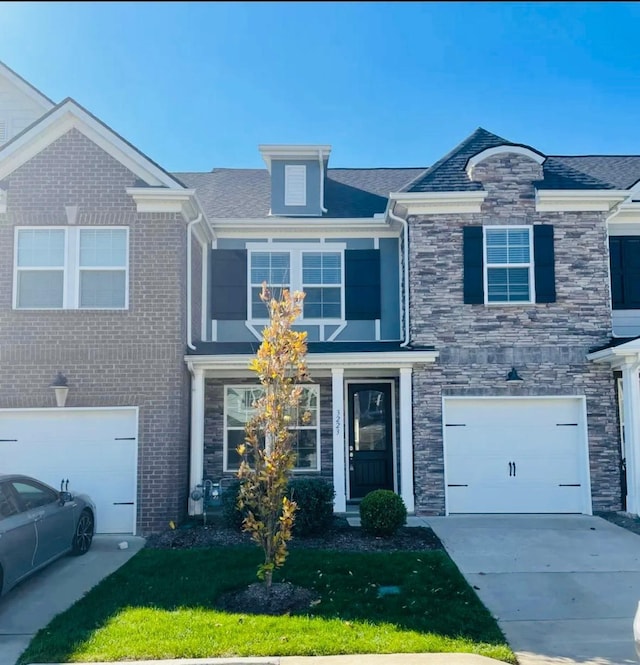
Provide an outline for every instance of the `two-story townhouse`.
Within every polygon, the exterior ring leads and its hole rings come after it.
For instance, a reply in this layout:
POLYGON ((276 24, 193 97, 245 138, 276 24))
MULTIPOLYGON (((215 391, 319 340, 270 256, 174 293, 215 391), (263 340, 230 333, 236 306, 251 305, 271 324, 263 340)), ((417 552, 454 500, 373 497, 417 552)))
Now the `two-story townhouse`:
MULTIPOLYGON (((3 299, 0 311, 0 434, 4 465, 54 481, 61 473, 90 478, 98 493, 99 513, 127 515, 127 524, 98 520, 99 529, 154 531, 185 515, 188 494, 207 478, 231 477, 238 464, 236 452, 259 385, 246 367, 259 342, 266 313, 257 296, 261 283, 306 291, 300 326, 308 332, 311 383, 305 386, 304 401, 313 418, 292 428, 298 459, 296 473, 326 477, 336 488, 335 511, 344 513, 372 488, 393 488, 415 514, 539 512, 589 513, 597 508, 639 510, 640 438, 638 247, 640 157, 551 157, 479 129, 429 169, 337 169, 329 167, 330 145, 260 145, 265 169, 215 169, 206 173, 167 173, 70 99, 56 106, 10 71, 1 70, 0 121, 25 129, 0 147, 0 232, 5 259, 0 277, 3 299), (50 380, 60 371, 70 382, 67 406, 56 408, 50 380)), ((189 500, 189 513, 200 513, 202 501, 189 500)))
POLYGON ((0 254, 0 471, 30 474, 57 487, 63 479, 70 479, 69 489, 88 491, 97 504, 96 528, 102 532, 126 533, 155 531, 185 515, 188 492, 189 375, 183 359, 187 329, 198 336, 202 327, 201 289, 187 277, 197 271, 213 235, 193 192, 71 99, 55 104, 2 64, 0 74, 0 254), (56 406, 56 393, 67 392, 63 408, 56 406))
POLYGON ((343 511, 373 488, 394 488, 415 513, 586 513, 623 507, 637 513, 638 395, 638 342, 627 339, 640 333, 637 238, 640 207, 633 200, 640 164, 639 157, 551 157, 479 129, 431 168, 421 171, 327 169, 329 146, 261 146, 267 170, 215 170, 210 174, 178 174, 181 179, 202 191, 217 239, 211 255, 211 341, 199 343, 186 356, 194 381, 191 451, 191 483, 207 476, 215 480, 237 469, 235 449, 250 413, 256 384, 245 370, 266 319, 257 295, 261 282, 305 290, 307 297, 301 325, 309 333, 309 362, 314 384, 306 389, 314 417, 312 425, 296 433, 300 473, 318 473, 332 479, 336 490, 336 510, 343 511), (381 196, 360 198, 366 186, 381 196), (625 391, 618 370, 627 375, 625 391), (407 183, 394 191, 394 180, 407 183))

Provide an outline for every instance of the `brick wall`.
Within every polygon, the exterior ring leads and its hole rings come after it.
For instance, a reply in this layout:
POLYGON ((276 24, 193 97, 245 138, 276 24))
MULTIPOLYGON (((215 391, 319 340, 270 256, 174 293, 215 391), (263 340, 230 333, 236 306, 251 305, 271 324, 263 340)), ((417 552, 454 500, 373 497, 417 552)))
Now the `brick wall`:
POLYGON ((593 509, 620 509, 619 448, 614 387, 610 370, 586 361, 588 349, 607 342, 611 334, 608 263, 605 213, 536 213, 534 183, 541 178, 541 166, 525 156, 511 155, 491 157, 474 168, 473 179, 480 181, 488 192, 480 214, 421 215, 410 218, 410 267, 411 340, 417 344, 433 345, 441 352, 436 366, 417 367, 414 373, 414 436, 417 511, 435 515, 444 511, 441 395, 587 395, 593 509), (542 223, 554 225, 557 302, 548 304, 498 305, 471 305, 463 303, 463 227, 472 224, 530 225, 542 223), (505 376, 513 365, 525 380, 520 388, 507 388, 505 376))
POLYGON ((180 519, 186 510, 188 453, 188 375, 184 364, 186 227, 180 214, 139 214, 124 188, 135 185, 137 177, 74 128, 6 178, 8 212, 0 217, 0 408, 55 406, 49 384, 58 370, 68 377, 70 386, 68 406, 140 406, 138 489, 138 524, 142 534, 165 527, 170 519, 180 519), (79 206, 77 225, 123 225, 129 227, 129 309, 125 311, 29 311, 12 309, 14 227, 18 225, 67 225, 65 206, 79 206))

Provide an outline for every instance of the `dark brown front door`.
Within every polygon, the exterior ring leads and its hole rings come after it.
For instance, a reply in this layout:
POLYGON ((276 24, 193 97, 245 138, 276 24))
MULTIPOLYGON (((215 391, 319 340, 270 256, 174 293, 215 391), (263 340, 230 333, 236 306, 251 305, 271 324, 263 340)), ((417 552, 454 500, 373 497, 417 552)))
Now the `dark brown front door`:
POLYGON ((348 384, 349 438, 350 499, 363 498, 368 493, 377 489, 393 489, 393 469, 392 424, 393 406, 391 402, 391 383, 363 383, 361 384, 348 384))

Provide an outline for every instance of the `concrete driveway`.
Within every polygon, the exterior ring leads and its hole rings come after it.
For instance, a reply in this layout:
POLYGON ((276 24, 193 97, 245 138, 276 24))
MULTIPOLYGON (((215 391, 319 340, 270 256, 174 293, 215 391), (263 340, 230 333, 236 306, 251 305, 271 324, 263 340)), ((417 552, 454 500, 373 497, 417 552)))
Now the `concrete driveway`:
POLYGON ((121 566, 143 547, 144 539, 135 536, 95 536, 90 552, 81 557, 65 556, 20 584, 0 598, 0 665, 13 665, 26 648, 36 632, 48 624, 54 616, 67 609, 99 582, 121 566), (120 550, 117 544, 128 541, 128 549, 120 550))
POLYGON ((600 518, 584 516, 453 516, 427 519, 465 577, 498 621, 521 665, 580 663, 594 665, 614 665, 637 664, 632 631, 633 618, 640 600, 640 537, 600 518))

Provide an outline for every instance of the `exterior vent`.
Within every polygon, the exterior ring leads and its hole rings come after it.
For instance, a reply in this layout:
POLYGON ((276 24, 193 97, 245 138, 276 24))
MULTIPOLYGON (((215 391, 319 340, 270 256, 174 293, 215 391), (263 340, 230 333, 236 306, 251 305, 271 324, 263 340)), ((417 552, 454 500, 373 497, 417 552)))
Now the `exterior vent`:
POLYGON ((285 206, 306 206, 306 175, 307 167, 304 165, 285 165, 285 206))
POLYGON ((7 124, 6 120, 2 119, 0 119, 0 144, 6 142, 8 138, 8 131, 7 124))

